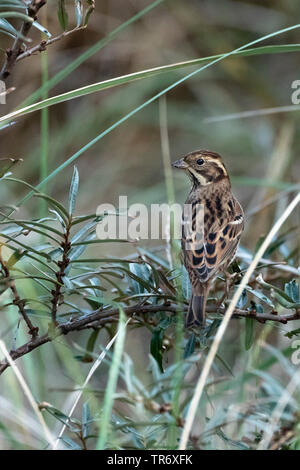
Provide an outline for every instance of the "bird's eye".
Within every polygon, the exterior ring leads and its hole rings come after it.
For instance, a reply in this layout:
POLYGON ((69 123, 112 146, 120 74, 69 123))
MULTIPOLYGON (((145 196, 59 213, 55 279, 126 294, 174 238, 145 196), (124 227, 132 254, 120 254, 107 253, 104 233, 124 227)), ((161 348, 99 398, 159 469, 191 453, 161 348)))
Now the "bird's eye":
POLYGON ((204 163, 204 159, 201 158, 197 160, 197 164, 199 165, 203 165, 204 163))

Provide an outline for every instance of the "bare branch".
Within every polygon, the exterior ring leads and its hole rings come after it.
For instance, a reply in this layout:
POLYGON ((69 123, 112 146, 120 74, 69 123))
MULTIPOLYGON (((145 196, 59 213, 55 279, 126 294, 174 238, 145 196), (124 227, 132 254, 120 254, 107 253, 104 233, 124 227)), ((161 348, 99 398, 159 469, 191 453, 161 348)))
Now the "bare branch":
MULTIPOLYGON (((23 41, 22 37, 26 37, 28 34, 32 26, 32 22, 24 21, 21 27, 20 31, 20 35, 16 38, 12 47, 6 51, 6 58, 0 73, 0 79, 4 80, 8 78, 16 62, 18 57, 22 52, 22 45, 23 41)), ((36 20, 38 11, 45 5, 47 0, 32 0, 28 7, 28 11, 27 12, 28 16, 34 20, 36 20)))
MULTIPOLYGON (((10 351, 11 358, 15 360, 29 353, 44 344, 52 341, 59 336, 68 334, 73 331, 91 328, 100 328, 109 323, 118 322, 119 312, 119 308, 109 308, 111 309, 97 310, 89 314, 61 324, 55 329, 50 328, 45 335, 36 337, 14 350, 10 351)), ((156 305, 146 305, 138 304, 123 309, 126 315, 133 317, 133 322, 146 320, 143 318, 139 318, 138 315, 161 312, 163 311, 175 314, 178 311, 187 310, 187 306, 182 307, 181 305, 170 304, 156 305)), ((252 318, 258 321, 263 322, 270 320, 282 323, 286 323, 293 320, 300 319, 300 309, 292 314, 282 315, 268 314, 258 314, 254 311, 250 312, 246 310, 235 309, 233 318, 239 318, 243 317, 252 318)), ((207 310, 210 312, 224 314, 225 310, 224 307, 219 308, 215 305, 209 304, 207 310)), ((0 364, 0 375, 10 366, 5 359, 0 364)))
POLYGON ((55 37, 51 38, 50 39, 41 41, 40 43, 28 49, 24 52, 18 55, 16 62, 18 62, 23 59, 32 55, 37 52, 41 52, 45 51, 48 46, 72 34, 75 32, 82 30, 86 28, 86 25, 78 27, 77 27, 71 30, 63 32, 63 33, 55 37))

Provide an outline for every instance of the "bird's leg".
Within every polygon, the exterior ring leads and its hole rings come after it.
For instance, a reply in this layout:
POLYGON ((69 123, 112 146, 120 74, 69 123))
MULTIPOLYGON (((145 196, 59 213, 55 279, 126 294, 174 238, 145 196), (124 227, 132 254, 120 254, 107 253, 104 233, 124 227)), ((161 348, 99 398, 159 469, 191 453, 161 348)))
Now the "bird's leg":
POLYGON ((217 307, 218 305, 218 308, 222 305, 224 301, 228 298, 230 289, 233 281, 238 273, 234 273, 230 274, 227 270, 228 269, 224 269, 223 272, 225 279, 225 288, 224 293, 218 302, 217 307))

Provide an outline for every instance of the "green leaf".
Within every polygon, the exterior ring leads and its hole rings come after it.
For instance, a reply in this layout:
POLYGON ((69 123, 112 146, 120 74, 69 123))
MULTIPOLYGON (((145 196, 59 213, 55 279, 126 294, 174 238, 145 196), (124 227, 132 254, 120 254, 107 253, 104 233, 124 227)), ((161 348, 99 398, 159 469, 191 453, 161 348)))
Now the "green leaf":
POLYGON ((8 33, 8 35, 14 38, 17 37, 18 32, 17 31, 8 21, 4 19, 0 19, 0 28, 1 32, 8 33))
POLYGON ((85 235, 86 235, 86 233, 95 227, 98 222, 96 221, 92 221, 88 223, 79 230, 76 233, 72 238, 71 240, 71 244, 73 245, 85 235))
POLYGON ((102 306, 103 306, 103 299, 102 299, 97 296, 93 295, 87 295, 89 296, 85 296, 84 299, 92 308, 96 309, 102 306))
POLYGON ((78 192, 79 180, 79 176, 78 171, 76 166, 74 166, 73 174, 70 187, 69 194, 69 215, 71 216, 74 210, 77 196, 78 192))
POLYGON ((191 285, 189 277, 186 269, 184 265, 182 265, 182 291, 185 298, 185 299, 189 300, 191 296, 191 285))
MULTIPOLYGON (((93 353, 96 342, 97 339, 100 331, 100 329, 95 329, 90 335, 88 339, 85 356, 83 356, 83 362, 91 362, 93 361, 93 357, 91 353, 93 353)), ((96 307, 93 308, 97 308, 97 305, 96 307)))
POLYGON ((66 223, 64 218, 54 209, 49 209, 49 212, 54 214, 56 219, 56 221, 57 219, 63 228, 67 227, 66 226, 66 223))
POLYGON ((284 292, 291 298, 293 302, 298 303, 299 303, 299 284, 295 281, 297 280, 293 280, 290 282, 285 284, 284 288, 284 292))
POLYGON ((219 354, 216 354, 216 357, 221 363, 228 372, 233 376, 234 376, 234 374, 231 368, 225 358, 219 354))
POLYGON ((8 12, 0 12, 0 18, 15 18, 24 20, 29 23, 33 23, 34 20, 30 17, 22 13, 16 12, 6 11, 8 12))
POLYGON ((230 264, 230 266, 228 268, 229 273, 231 274, 236 273, 240 273, 241 271, 238 263, 236 259, 230 264))
MULTIPOLYGON (((129 83, 137 80, 155 76, 158 74, 168 72, 202 63, 210 62, 212 64, 219 61, 223 57, 228 55, 228 53, 195 59, 165 66, 158 67, 111 79, 99 82, 77 89, 55 96, 34 104, 25 107, 4 116, 0 117, 0 123, 6 123, 13 118, 26 114, 72 99, 117 86, 129 83)), ((234 57, 275 53, 294 52, 298 52, 300 49, 300 44, 291 44, 289 45, 265 46, 231 53, 230 57, 234 57)), ((210 64, 204 65, 201 69, 207 68, 210 64)))
POLYGON ((184 359, 185 359, 192 355, 194 352, 195 351, 196 337, 194 333, 192 333, 189 338, 186 344, 184 351, 184 359))
POLYGON ((80 27, 82 23, 83 14, 83 10, 82 1, 80 0, 75 0, 75 9, 76 21, 77 27, 80 27))
POLYGON ((87 401, 83 403, 82 412, 82 435, 84 439, 90 434, 90 430, 91 420, 92 418, 90 408, 88 403, 87 401))
POLYGON ((72 222, 72 226, 79 224, 87 220, 94 219, 94 222, 101 222, 104 218, 105 217, 104 215, 90 214, 91 215, 75 216, 74 215, 72 222))
POLYGON ((244 308, 247 303, 248 298, 247 294, 247 291, 248 290, 244 289, 237 303, 237 308, 241 308, 240 309, 244 308))
POLYGON ((163 368, 162 361, 163 356, 162 355, 163 339, 165 334, 165 330, 169 327, 172 322, 171 318, 164 315, 163 313, 162 317, 162 321, 159 324, 153 331, 150 344, 150 352, 153 357, 156 361, 162 373, 164 372, 163 368))
POLYGON ((264 280, 261 274, 257 277, 257 281, 258 280, 260 285, 267 289, 267 290, 272 291, 273 297, 277 299, 276 294, 278 294, 278 297, 283 298, 286 302, 291 303, 293 302, 292 298, 287 295, 287 293, 283 291, 279 288, 278 287, 264 281, 264 280))
POLYGON ((39 197, 46 200, 47 202, 57 210, 60 215, 65 221, 65 222, 68 220, 69 216, 68 212, 66 210, 63 206, 63 205, 53 198, 45 194, 41 193, 37 193, 33 195, 36 197, 39 197))
POLYGON ((274 308, 274 305, 272 301, 262 292, 258 290, 254 289, 249 286, 246 286, 245 289, 263 302, 270 306, 270 307, 274 308))
POLYGON ((68 26, 68 15, 65 6, 65 0, 58 0, 58 13, 57 11, 59 21, 61 26, 65 32, 68 26))
POLYGON ((6 265, 9 270, 24 256, 25 252, 23 251, 15 251, 9 258, 6 263, 6 265))
POLYGON ((292 302, 286 299, 286 295, 282 295, 282 294, 277 291, 279 290, 274 290, 273 295, 274 298, 279 304, 288 309, 299 309, 300 307, 300 302, 292 302))
POLYGON ((161 372, 163 372, 162 357, 163 359, 162 352, 163 341, 164 335, 164 331, 163 329, 158 327, 153 331, 150 344, 150 351, 152 356, 153 356, 157 363, 159 367, 161 372))
POLYGON ((32 24, 32 26, 39 30, 40 31, 44 34, 47 35, 48 38, 51 38, 52 36, 50 32, 44 27, 36 21, 35 20, 32 24))
MULTIPOLYGON (((9 176, 12 173, 9 173, 9 169, 10 170, 16 165, 22 162, 24 160, 20 159, 11 158, 7 158, 5 159, 1 159, 1 163, 0 176, 1 179, 9 176)), ((0 24, 1 26, 1 22, 0 24)))
POLYGON ((149 291, 151 290, 151 285, 148 285, 150 278, 151 274, 148 265, 136 263, 133 263, 129 265, 129 269, 131 274, 130 277, 130 282, 132 286, 134 293, 139 294, 144 293, 146 290, 149 291))
POLYGON ((101 450, 105 449, 108 437, 110 423, 114 400, 114 396, 116 389, 119 372, 121 365, 126 333, 126 319, 125 314, 122 308, 120 306, 120 317, 118 331, 118 335, 116 339, 112 361, 109 371, 109 375, 105 394, 103 407, 101 415, 101 425, 97 445, 97 449, 101 450))
POLYGON ((84 20, 84 25, 87 25, 91 14, 92 14, 95 8, 95 4, 94 0, 87 0, 87 3, 91 6, 87 9, 84 20))
POLYGON ((291 339, 294 336, 299 336, 300 334, 300 328, 296 329, 286 333, 287 334, 283 335, 291 339))
MULTIPOLYGON (((73 262, 79 258, 87 248, 87 245, 82 243, 83 244, 76 245, 75 248, 73 248, 71 249, 68 257, 71 263, 72 262, 73 262)), ((92 233, 90 234, 89 234, 85 237, 84 241, 88 241, 94 238, 96 234, 92 233)))
POLYGON ((216 435, 217 435, 224 441, 228 444, 239 449, 240 450, 248 450, 251 448, 241 441, 233 440, 227 437, 220 427, 219 429, 216 429, 216 435))
MULTIPOLYGON (((18 244, 20 246, 30 253, 34 253, 40 256, 46 258, 49 262, 51 259, 49 255, 49 254, 37 250, 30 245, 27 245, 14 238, 9 236, 9 235, 4 233, 4 231, 2 231, 1 233, 0 231, 0 236, 2 236, 7 239, 11 242, 18 244)), ((9 247, 12 248, 14 247, 9 247)))
POLYGON ((212 321, 207 328, 206 337, 208 338, 214 336, 218 329, 221 323, 221 321, 220 319, 216 319, 212 321))
POLYGON ((67 437, 62 437, 61 439, 67 446, 68 447, 72 450, 82 450, 82 448, 74 441, 71 438, 67 437))
POLYGON ((50 414, 61 422, 66 425, 68 429, 72 432, 79 432, 80 430, 80 425, 79 421, 73 418, 71 418, 58 409, 54 407, 51 405, 47 406, 46 406, 42 409, 44 409, 50 414))

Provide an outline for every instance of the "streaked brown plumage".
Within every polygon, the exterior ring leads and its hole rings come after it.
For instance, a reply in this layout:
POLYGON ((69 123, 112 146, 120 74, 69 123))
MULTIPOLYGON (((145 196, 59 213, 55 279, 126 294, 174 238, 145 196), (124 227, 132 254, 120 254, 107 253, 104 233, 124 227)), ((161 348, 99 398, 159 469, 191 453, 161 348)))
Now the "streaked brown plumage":
POLYGON ((186 327, 195 326, 203 326, 205 322, 205 312, 207 298, 212 280, 221 271, 225 271, 227 267, 232 261, 236 253, 242 231, 244 227, 244 217, 242 207, 232 194, 230 180, 226 169, 219 154, 206 150, 197 150, 174 162, 172 166, 186 171, 192 183, 192 188, 185 204, 191 206, 192 219, 188 222, 183 220, 182 246, 183 260, 191 281, 192 291, 189 308, 185 323, 186 327), (201 206, 202 214, 203 219, 201 219, 201 206))

